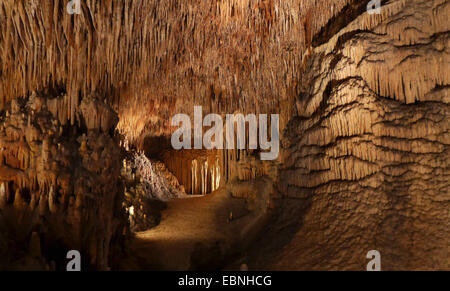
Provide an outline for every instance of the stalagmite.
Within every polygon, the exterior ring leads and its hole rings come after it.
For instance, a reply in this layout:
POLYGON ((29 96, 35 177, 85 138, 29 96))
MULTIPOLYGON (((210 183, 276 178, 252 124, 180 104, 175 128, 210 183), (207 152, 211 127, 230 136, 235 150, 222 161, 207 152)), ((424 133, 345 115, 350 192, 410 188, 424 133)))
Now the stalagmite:
POLYGON ((3 181, 0 186, 0 209, 3 209, 6 205, 7 201, 7 197, 5 188, 5 184, 3 181))
POLYGON ((39 200, 39 213, 41 216, 45 216, 47 209, 47 207, 48 205, 46 196, 43 194, 41 194, 39 200))
POLYGON ((37 197, 36 193, 32 193, 31 196, 31 200, 29 204, 29 209, 32 211, 34 211, 36 207, 38 201, 36 199, 36 195, 37 197))
POLYGON ((55 213, 57 210, 57 206, 56 202, 55 193, 53 187, 54 186, 50 186, 50 189, 48 195, 48 199, 49 209, 51 213, 55 213))
POLYGON ((26 204, 25 200, 24 200, 22 195, 20 189, 16 189, 15 193, 14 202, 14 208, 20 211, 24 210, 26 206, 26 204))

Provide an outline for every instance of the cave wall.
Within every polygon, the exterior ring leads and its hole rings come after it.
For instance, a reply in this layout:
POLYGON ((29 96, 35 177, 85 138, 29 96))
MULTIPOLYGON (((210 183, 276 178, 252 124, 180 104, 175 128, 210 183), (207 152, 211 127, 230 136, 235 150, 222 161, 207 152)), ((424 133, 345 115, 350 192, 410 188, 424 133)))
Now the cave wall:
POLYGON ((123 153, 118 144, 117 136, 112 134, 117 123, 117 116, 107 105, 93 96, 83 98, 80 109, 77 113, 77 125, 70 125, 68 115, 58 117, 58 103, 63 105, 68 96, 45 96, 34 93, 28 98, 17 98, 7 103, 5 109, 0 115, 0 238, 1 249, 0 269, 65 270, 66 264, 65 258, 68 250, 78 250, 82 257, 83 269, 107 270, 116 262, 127 233, 126 218, 122 210, 123 186, 119 178, 123 153))
POLYGON ((285 227, 293 221, 286 216, 298 216, 299 225, 295 227, 291 238, 268 266, 278 269, 342 269, 365 270, 367 252, 374 249, 381 252, 382 270, 450 269, 450 175, 449 168, 450 124, 449 21, 450 3, 446 1, 412 0, 408 1, 391 1, 383 7, 381 15, 362 14, 322 44, 312 49, 303 68, 301 93, 297 99, 297 113, 287 127, 278 185, 281 192, 291 204, 280 217, 280 225, 285 227))

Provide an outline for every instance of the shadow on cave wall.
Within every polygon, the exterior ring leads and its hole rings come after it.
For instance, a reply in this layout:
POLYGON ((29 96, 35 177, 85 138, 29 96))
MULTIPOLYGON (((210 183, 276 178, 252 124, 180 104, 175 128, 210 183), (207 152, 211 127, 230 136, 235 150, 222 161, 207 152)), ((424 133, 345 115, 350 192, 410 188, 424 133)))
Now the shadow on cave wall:
POLYGON ((244 263, 248 265, 250 270, 266 270, 276 261, 279 253, 280 253, 284 246, 288 244, 303 225, 304 218, 311 206, 312 197, 299 199, 297 198, 285 198, 279 199, 275 202, 278 204, 269 218, 270 224, 266 225, 250 246, 246 254, 239 263, 244 263), (296 216, 299 219, 291 219, 296 216))
POLYGON ((166 150, 172 149, 170 137, 162 136, 148 136, 144 138, 143 148, 145 154, 148 158, 152 159, 156 159, 161 160, 161 158, 160 154, 166 150))

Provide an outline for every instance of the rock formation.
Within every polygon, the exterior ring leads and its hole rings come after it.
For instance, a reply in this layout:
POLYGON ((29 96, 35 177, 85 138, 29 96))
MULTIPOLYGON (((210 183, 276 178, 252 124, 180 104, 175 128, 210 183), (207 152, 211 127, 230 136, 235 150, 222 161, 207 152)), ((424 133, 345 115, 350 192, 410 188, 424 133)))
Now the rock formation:
POLYGON ((301 80, 301 92, 297 100, 297 113, 286 129, 285 150, 278 183, 281 192, 293 204, 297 204, 298 219, 301 223, 290 241, 281 251, 271 266, 278 269, 364 269, 365 261, 361 260, 369 250, 375 249, 381 252, 383 269, 449 269, 450 224, 449 119, 449 25, 445 17, 450 13, 450 4, 446 1, 418 1, 392 1, 382 9, 383 13, 374 19, 368 14, 361 15, 325 42, 312 49, 304 64, 301 80))
POLYGON ((64 269, 60 254, 69 249, 80 249, 86 266, 95 269, 113 269, 131 231, 145 230, 158 224, 166 201, 190 194, 208 194, 219 189, 237 199, 245 198, 249 211, 272 209, 264 234, 244 261, 248 269, 365 269, 367 251, 377 249, 382 255, 383 269, 450 269, 449 123, 449 0, 381 0, 380 14, 367 11, 369 0, 164 0, 106 1, 82 0, 80 13, 69 14, 64 0, 5 0, 0 3, 0 247, 8 253, 0 253, 0 266, 9 264, 17 254, 27 254, 17 261, 17 268, 64 269), (260 149, 231 150, 172 150, 169 140, 174 130, 170 120, 175 114, 184 113, 193 116, 194 106, 202 106, 204 113, 280 114, 282 152, 276 161, 260 161, 260 149))
MULTIPOLYGON (((123 239, 122 232, 126 226, 123 220, 121 205, 123 194, 122 182, 118 178, 121 165, 120 159, 123 154, 116 140, 109 132, 113 130, 117 122, 113 122, 115 115, 106 105, 93 98, 83 101, 78 114, 79 125, 66 125, 67 115, 59 121, 58 104, 64 103, 65 96, 49 97, 33 93, 28 99, 14 99, 7 103, 1 115, 0 128, 1 153, 0 160, 0 211, 2 219, 1 227, 2 239, 8 244, 8 248, 1 250, 6 252, 6 260, 10 260, 22 252, 29 250, 31 254, 40 259, 44 267, 54 260, 58 269, 65 269, 64 258, 47 251, 58 248, 69 250, 74 248, 82 252, 85 259, 85 266, 100 269, 108 269, 113 261, 109 248, 118 246, 123 239), (18 237, 16 232, 20 232, 22 236, 18 237), (102 115, 95 115, 102 110, 102 115), (40 248, 42 243, 46 248, 40 248)), ((11 268, 8 264, 16 262, 4 261, 0 268, 11 268)))

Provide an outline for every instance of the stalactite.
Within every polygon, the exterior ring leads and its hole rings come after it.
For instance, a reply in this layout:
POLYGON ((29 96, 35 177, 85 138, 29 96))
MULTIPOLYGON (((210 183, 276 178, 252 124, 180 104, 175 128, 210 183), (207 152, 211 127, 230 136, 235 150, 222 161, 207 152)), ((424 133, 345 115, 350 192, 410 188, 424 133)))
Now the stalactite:
POLYGON ((203 163, 201 166, 201 172, 200 170, 201 176, 201 183, 200 187, 201 189, 201 193, 202 195, 206 194, 206 185, 207 181, 206 177, 207 173, 207 169, 205 169, 205 165, 203 163))
POLYGON ((232 112, 237 109, 254 108, 258 110, 281 110, 290 115, 291 108, 263 102, 273 96, 286 103, 298 94, 294 81, 286 81, 286 75, 291 80, 298 79, 299 68, 297 64, 306 40, 301 22, 308 14, 313 21, 308 25, 311 35, 318 33, 323 25, 351 0, 336 1, 330 10, 327 1, 271 0, 258 1, 250 0, 223 0, 211 2, 197 0, 183 1, 133 1, 125 5, 114 5, 110 2, 83 1, 82 15, 69 15, 64 9, 67 3, 61 0, 46 1, 40 6, 31 1, 20 2, 17 6, 13 0, 7 0, 0 3, 0 28, 0 46, 2 73, 6 78, 0 79, 0 97, 2 105, 12 99, 47 87, 64 86, 68 97, 63 104, 49 104, 53 111, 57 111, 62 124, 66 118, 74 125, 79 105, 78 96, 94 90, 102 96, 108 96, 108 103, 119 109, 120 120, 119 129, 128 135, 131 142, 140 142, 139 137, 155 128, 166 133, 170 130, 169 121, 165 121, 160 126, 151 128, 145 125, 153 119, 166 120, 175 112, 182 111, 188 99, 193 104, 211 104, 213 111, 232 112), (210 86, 219 88, 220 103, 210 103, 210 86), (154 100, 166 109, 143 105, 149 100, 154 100), (114 17, 113 25, 107 25, 107 16, 114 17), (279 56, 285 56, 283 62, 278 62, 279 56), (284 84, 288 89, 281 89, 279 84, 284 84), (118 98, 119 94, 130 98, 118 98), (161 102, 166 98, 170 98, 169 102, 161 102))
POLYGON ((192 167, 191 171, 192 181, 190 192, 190 193, 194 193, 196 192, 197 178, 197 160, 195 159, 193 160, 192 161, 192 167))
POLYGON ((218 189, 221 181, 223 168, 222 165, 222 155, 221 151, 215 150, 210 151, 204 150, 188 150, 174 151, 170 150, 163 153, 162 158, 167 167, 177 178, 181 184, 185 186, 186 192, 190 194, 208 194, 218 189))
POLYGON ((7 202, 7 196, 5 187, 5 183, 3 181, 0 186, 0 209, 2 209, 6 206, 7 202))

